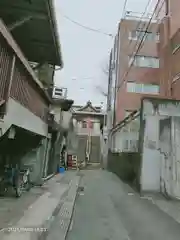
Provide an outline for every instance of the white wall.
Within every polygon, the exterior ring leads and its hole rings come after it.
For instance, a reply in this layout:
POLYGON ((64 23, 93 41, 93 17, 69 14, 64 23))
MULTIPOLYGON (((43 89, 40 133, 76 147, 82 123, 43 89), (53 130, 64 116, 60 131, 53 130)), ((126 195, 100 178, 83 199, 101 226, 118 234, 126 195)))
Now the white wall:
POLYGON ((180 165, 178 164, 179 160, 180 144, 180 139, 179 135, 180 131, 180 101, 172 101, 168 100, 164 101, 156 99, 157 100, 143 100, 143 118, 146 122, 145 126, 143 139, 142 158, 141 174, 140 178, 142 191, 161 191, 166 194, 172 197, 176 197, 180 198, 180 170, 179 172, 180 165), (169 119, 169 123, 166 123, 165 119, 169 119), (161 128, 161 134, 159 133, 161 128))
MULTIPOLYGON (((92 129, 82 128, 82 121, 79 121, 77 124, 77 134, 82 135, 88 135, 90 133, 91 136, 100 136, 101 132, 100 131, 100 121, 97 119, 91 119, 91 120, 93 123, 93 127, 92 129)), ((85 117, 84 121, 88 120, 85 117)))
POLYGON ((55 115, 54 116, 56 122, 59 123, 60 123, 61 113, 61 108, 59 107, 53 106, 53 110, 55 115))
POLYGON ((121 152, 137 152, 138 150, 139 131, 139 123, 140 121, 138 116, 137 119, 133 120, 122 127, 113 132, 112 138, 114 143, 113 144, 111 143, 110 147, 112 151, 121 152))
POLYGON ((171 142, 170 146, 166 146, 166 152, 169 147, 170 153, 170 167, 168 173, 166 168, 164 168, 164 171, 166 174, 169 173, 169 177, 171 180, 172 181, 170 185, 171 196, 180 199, 180 163, 179 159, 180 153, 180 117, 179 116, 175 117, 172 117, 171 120, 171 142))
POLYGON ((68 129, 69 127, 70 122, 72 117, 72 113, 68 111, 62 111, 62 118, 61 122, 62 120, 61 125, 63 128, 64 129, 68 129))
POLYGON ((70 121, 72 117, 72 113, 69 111, 62 111, 60 107, 55 106, 51 107, 53 108, 54 116, 56 122, 61 124, 61 126, 62 128, 67 130, 69 127, 70 121))
POLYGON ((7 115, 5 115, 4 120, 5 123, 11 125, 13 124, 19 127, 23 128, 27 130, 43 136, 47 136, 48 132, 48 127, 46 123, 42 121, 42 119, 33 114, 33 113, 19 103, 14 100, 15 99, 10 98, 8 102, 8 108, 7 115))
POLYGON ((141 176, 140 180, 141 188, 142 191, 155 191, 159 192, 160 190, 160 154, 158 150, 159 146, 159 123, 158 116, 148 116, 147 118, 146 116, 146 121, 144 135, 143 153, 142 157, 141 176))

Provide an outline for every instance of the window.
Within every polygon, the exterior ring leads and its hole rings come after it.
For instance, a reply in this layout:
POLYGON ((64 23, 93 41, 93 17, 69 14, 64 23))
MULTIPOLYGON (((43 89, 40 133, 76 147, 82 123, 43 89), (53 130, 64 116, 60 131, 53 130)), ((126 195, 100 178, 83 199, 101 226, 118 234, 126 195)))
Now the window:
POLYGON ((145 36, 145 40, 150 41, 156 41, 157 39, 158 34, 157 33, 147 32, 145 36))
POLYGON ((156 35, 156 40, 159 41, 160 41, 160 35, 159 31, 156 35))
POLYGON ((89 128, 92 129, 94 128, 94 122, 91 121, 89 124, 89 128))
POLYGON ((129 32, 129 39, 132 40, 137 40, 137 31, 133 30, 134 31, 129 32))
POLYGON ((87 128, 87 125, 86 121, 83 121, 82 124, 82 128, 87 128))
POLYGON ((159 94, 159 87, 158 85, 148 84, 144 84, 131 82, 127 82, 127 92, 135 93, 146 94, 159 94))
POLYGON ((94 122, 90 121, 89 122, 85 121, 82 121, 82 128, 88 128, 93 129, 94 127, 94 122))
POLYGON ((132 40, 141 40, 143 39, 147 41, 159 41, 159 33, 147 32, 146 32, 142 30, 134 30, 130 32, 129 33, 129 39, 132 40))
POLYGON ((142 67, 155 68, 159 68, 159 58, 154 57, 144 56, 137 55, 133 57, 129 57, 129 65, 131 65, 133 61, 133 65, 137 67, 142 67))

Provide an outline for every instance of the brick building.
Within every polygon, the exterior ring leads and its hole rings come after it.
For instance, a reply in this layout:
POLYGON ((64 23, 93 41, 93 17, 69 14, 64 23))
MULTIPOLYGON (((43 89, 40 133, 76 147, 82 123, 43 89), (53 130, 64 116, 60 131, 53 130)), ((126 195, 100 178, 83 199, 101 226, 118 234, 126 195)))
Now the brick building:
POLYGON ((167 97, 168 97, 180 100, 180 64, 179 65, 180 59, 180 31, 179 14, 180 0, 169 0, 165 1, 159 0, 159 5, 162 6, 161 13, 161 21, 159 25, 160 39, 158 48, 160 60, 160 77, 161 93, 167 97))
POLYGON ((122 120, 131 112, 139 108, 140 106, 140 100, 142 96, 146 95, 159 95, 160 90, 159 87, 159 61, 157 44, 159 40, 158 28, 158 24, 156 20, 153 20, 148 28, 144 42, 141 49, 135 57, 134 63, 129 72, 128 71, 130 65, 133 60, 133 57, 141 40, 145 33, 150 16, 144 19, 140 19, 141 13, 138 17, 138 14, 134 15, 132 12, 128 12, 119 24, 118 31, 113 49, 112 49, 110 65, 111 65, 111 87, 109 87, 114 89, 114 93, 111 99, 116 99, 114 104, 111 104, 113 110, 113 105, 115 110, 114 123, 117 123, 122 120))

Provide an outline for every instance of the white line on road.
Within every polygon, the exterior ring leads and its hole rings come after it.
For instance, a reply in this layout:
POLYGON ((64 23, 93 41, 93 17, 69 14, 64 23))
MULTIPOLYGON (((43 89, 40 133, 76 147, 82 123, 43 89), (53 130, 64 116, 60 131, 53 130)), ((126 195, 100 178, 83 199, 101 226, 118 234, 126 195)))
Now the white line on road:
POLYGON ((73 218, 70 225, 69 231, 72 231, 73 225, 74 223, 73 218))

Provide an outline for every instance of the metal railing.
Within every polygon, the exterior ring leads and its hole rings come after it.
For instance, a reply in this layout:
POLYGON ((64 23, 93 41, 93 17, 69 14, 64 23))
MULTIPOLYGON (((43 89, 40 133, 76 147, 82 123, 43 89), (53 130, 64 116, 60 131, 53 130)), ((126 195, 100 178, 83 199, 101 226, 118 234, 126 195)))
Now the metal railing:
POLYGON ((158 20, 156 16, 155 15, 152 19, 153 14, 151 13, 149 13, 145 15, 142 15, 144 14, 140 12, 126 11, 123 17, 123 19, 130 20, 138 21, 140 20, 145 22, 150 20, 152 18, 151 22, 152 21, 153 22, 157 22, 157 20, 158 20))

